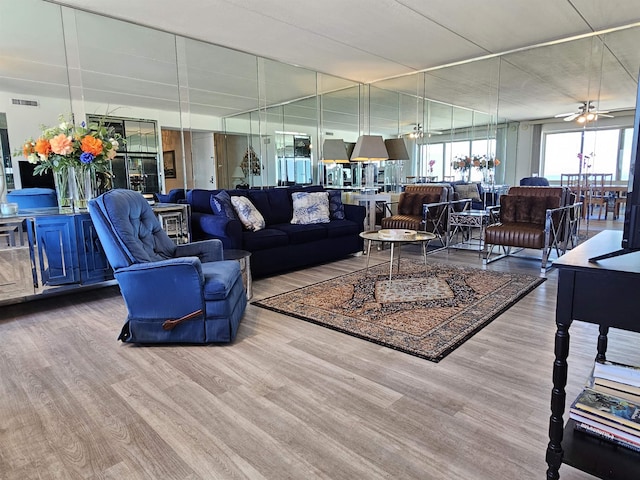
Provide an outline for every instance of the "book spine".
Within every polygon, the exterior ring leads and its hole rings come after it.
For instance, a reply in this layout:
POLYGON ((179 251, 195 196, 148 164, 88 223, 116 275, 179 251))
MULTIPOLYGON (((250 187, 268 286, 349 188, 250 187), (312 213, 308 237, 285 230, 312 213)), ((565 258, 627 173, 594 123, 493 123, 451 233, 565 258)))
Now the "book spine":
POLYGON ((570 418, 583 423, 586 423, 603 428, 612 429, 624 435, 630 435, 634 437, 640 436, 640 432, 634 429, 618 423, 609 420, 603 417, 591 414, 591 413, 576 409, 571 408, 569 412, 570 418))
POLYGON ((614 396, 598 392, 590 388, 585 388, 570 407, 593 414, 627 426, 640 431, 640 410, 636 404, 614 396))
POLYGON ((624 447, 640 453, 640 445, 625 440, 613 434, 590 425, 584 423, 576 422, 575 425, 575 430, 579 431, 606 441, 616 445, 624 447))
POLYGON ((630 385, 637 387, 640 387, 640 368, 633 366, 620 364, 608 361, 603 363, 597 362, 595 363, 593 371, 593 376, 597 378, 603 378, 630 385))

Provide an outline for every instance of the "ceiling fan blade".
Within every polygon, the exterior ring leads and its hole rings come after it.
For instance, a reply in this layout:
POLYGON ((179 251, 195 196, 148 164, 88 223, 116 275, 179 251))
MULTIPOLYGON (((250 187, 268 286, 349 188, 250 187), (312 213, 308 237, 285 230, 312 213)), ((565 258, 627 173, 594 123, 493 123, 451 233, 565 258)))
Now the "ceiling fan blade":
POLYGON ((599 117, 611 118, 615 118, 614 115, 612 115, 602 112, 597 112, 596 116, 597 115, 599 117))
POLYGON ((562 120, 567 121, 571 121, 575 119, 579 116, 580 116, 580 113, 574 113, 567 116, 562 120))
POLYGON ((571 112, 569 113, 564 113, 555 115, 554 118, 560 118, 576 114, 575 112, 571 112))

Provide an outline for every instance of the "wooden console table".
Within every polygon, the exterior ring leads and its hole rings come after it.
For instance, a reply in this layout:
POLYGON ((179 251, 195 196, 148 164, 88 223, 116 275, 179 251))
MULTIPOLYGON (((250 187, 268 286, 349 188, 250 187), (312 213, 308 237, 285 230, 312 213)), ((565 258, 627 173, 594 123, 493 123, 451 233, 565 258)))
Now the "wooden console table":
POLYGON ((608 332, 611 327, 640 333, 640 321, 635 313, 638 307, 638 293, 640 289, 640 252, 633 253, 592 263, 587 260, 595 256, 620 249, 622 231, 603 231, 556 260, 553 265, 559 270, 556 313, 555 358, 553 369, 553 386, 551 398, 551 414, 549 426, 549 441, 546 456, 548 467, 546 479, 553 480, 559 479, 559 468, 563 462, 597 477, 605 479, 637 479, 640 471, 640 454, 593 440, 587 436, 574 434, 572 419, 565 425, 563 418, 566 403, 572 403, 572 398, 567 402, 565 390, 568 372, 567 361, 569 350, 569 327, 574 319, 599 325, 596 359, 605 359, 608 332))

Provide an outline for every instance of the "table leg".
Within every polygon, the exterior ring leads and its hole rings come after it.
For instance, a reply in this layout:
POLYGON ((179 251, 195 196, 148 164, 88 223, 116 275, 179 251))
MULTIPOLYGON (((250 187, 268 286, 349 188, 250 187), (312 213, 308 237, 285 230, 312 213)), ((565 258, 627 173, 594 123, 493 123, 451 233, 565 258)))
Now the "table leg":
POLYGON ((425 274, 427 274, 427 247, 429 242, 428 241, 426 242, 422 241, 424 242, 421 242, 422 248, 422 252, 424 261, 425 269, 425 274))
POLYGON ((609 327, 607 326, 600 325, 599 329, 599 333, 597 345, 597 352, 596 361, 602 362, 606 361, 606 352, 608 343, 608 339, 607 334, 608 336, 609 327))
POLYGON ((392 275, 393 264, 394 252, 394 246, 395 242, 390 242, 391 246, 390 251, 390 260, 389 277, 389 281, 391 281, 392 275))
POLYGON ((370 240, 368 240, 367 254, 366 271, 367 275, 368 273, 370 256, 371 243, 373 242, 370 240))

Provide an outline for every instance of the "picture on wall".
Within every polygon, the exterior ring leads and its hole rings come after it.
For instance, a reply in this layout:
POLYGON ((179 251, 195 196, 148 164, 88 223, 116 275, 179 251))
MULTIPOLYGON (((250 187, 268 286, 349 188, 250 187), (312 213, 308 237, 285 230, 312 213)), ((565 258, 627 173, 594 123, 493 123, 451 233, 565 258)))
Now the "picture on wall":
POLYGON ((171 151, 167 151, 163 152, 163 161, 165 178, 171 178, 176 179, 175 151, 173 150, 171 151))

